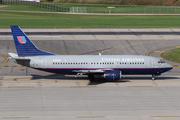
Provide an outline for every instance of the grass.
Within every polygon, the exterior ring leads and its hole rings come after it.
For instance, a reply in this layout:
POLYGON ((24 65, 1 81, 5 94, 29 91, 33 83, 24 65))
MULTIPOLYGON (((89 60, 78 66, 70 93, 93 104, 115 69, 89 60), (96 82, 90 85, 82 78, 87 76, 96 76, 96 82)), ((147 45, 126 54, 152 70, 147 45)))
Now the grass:
POLYGON ((174 62, 180 63, 180 48, 176 49, 168 51, 167 51, 161 54, 161 58, 162 56, 163 58, 168 60, 174 62))
MULTIPOLYGON (((158 5, 160 6, 154 5, 123 5, 109 4, 86 4, 72 3, 54 3, 57 5, 67 7, 105 7, 106 8, 112 6, 118 8, 123 8, 121 7, 125 8, 129 8, 129 7, 133 8, 137 7, 137 6, 141 8, 148 7, 172 7, 172 8, 177 6, 166 6, 160 5, 162 6, 158 5)), ((50 4, 52 4, 51 2, 50 4)))
MULTIPOLYGON (((174 7, 156 6, 127 6, 109 5, 91 5, 73 4, 46 4, 42 3, 34 4, 31 3, 31 5, 35 5, 37 6, 23 5, 11 5, 8 7, 6 7, 0 8, 0 10, 11 10, 28 11, 49 11, 70 12, 70 8, 73 7, 71 10, 71 12, 89 13, 128 13, 135 14, 133 13, 140 14, 138 13, 144 14, 148 13, 149 14, 180 14, 180 7, 174 7), (112 7, 114 6, 116 8, 112 8, 110 9, 106 7, 112 7), (38 6, 40 7, 35 7, 38 6), (42 7, 44 8, 41 8, 42 7)), ((28 4, 30 4, 30 2, 25 3, 28 4)), ((24 2, 23 4, 25 4, 24 2)))
POLYGON ((47 9, 34 6, 24 5, 7 5, 9 6, 0 8, 0 10, 11 10, 24 11, 47 11, 51 12, 52 10, 47 9))
POLYGON ((118 5, 94 5, 88 4, 90 5, 84 4, 85 5, 81 4, 58 4, 61 6, 69 8, 72 7, 77 7, 75 8, 79 7, 79 12, 81 11, 81 7, 83 7, 82 10, 82 12, 85 8, 86 10, 86 12, 89 13, 109 13, 110 10, 112 14, 113 13, 148 13, 152 14, 150 13, 157 14, 168 14, 166 13, 172 14, 176 14, 174 13, 180 14, 180 7, 161 6, 134 6, 126 5, 128 6, 118 5), (109 9, 106 7, 115 7, 115 9, 109 9))
POLYGON ((160 27, 158 28, 176 27, 176 28, 180 27, 180 16, 148 16, 119 16, 97 15, 74 15, 64 14, 52 13, 54 14, 46 13, 29 13, 9 12, 0 12, 0 27, 2 28, 6 28, 10 26, 11 25, 19 25, 20 27, 35 28, 86 28, 147 28, 147 27, 151 28, 155 28, 160 27))
POLYGON ((153 5, 151 4, 156 5, 179 5, 179 0, 53 0, 53 2, 57 2, 68 3, 83 3, 88 4, 86 3, 91 4, 116 4, 127 5, 131 4, 132 5, 153 5))

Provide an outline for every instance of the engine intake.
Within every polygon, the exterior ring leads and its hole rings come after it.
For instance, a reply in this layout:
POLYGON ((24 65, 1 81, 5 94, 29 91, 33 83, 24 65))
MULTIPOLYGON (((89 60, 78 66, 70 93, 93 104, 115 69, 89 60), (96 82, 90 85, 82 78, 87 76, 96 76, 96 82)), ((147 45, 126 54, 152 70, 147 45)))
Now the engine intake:
POLYGON ((104 74, 104 78, 110 80, 116 80, 121 79, 121 71, 115 70, 106 70, 104 74))

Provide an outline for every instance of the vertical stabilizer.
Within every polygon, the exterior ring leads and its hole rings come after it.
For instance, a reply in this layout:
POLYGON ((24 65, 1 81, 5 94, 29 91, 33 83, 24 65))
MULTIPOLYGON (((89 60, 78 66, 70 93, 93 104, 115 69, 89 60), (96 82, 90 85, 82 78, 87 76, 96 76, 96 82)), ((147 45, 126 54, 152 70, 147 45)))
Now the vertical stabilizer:
POLYGON ((28 56, 41 56, 54 55, 54 54, 39 50, 31 41, 26 35, 19 27, 20 26, 11 26, 12 36, 13 34, 14 42, 16 47, 17 53, 19 57, 28 56))

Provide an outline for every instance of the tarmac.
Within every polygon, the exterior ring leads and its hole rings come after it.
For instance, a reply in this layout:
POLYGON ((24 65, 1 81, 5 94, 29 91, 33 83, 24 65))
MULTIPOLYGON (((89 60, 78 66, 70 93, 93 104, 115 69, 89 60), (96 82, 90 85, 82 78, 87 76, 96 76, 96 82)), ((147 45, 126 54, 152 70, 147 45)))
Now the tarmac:
MULTIPOLYGON (((66 120, 118 120, 122 119, 129 120, 180 120, 180 74, 179 64, 168 61, 165 61, 175 66, 172 70, 157 77, 155 81, 152 81, 150 75, 140 76, 126 76, 122 80, 114 81, 89 82, 87 76, 76 76, 54 74, 35 70, 15 64, 8 54, 10 52, 16 53, 14 44, 10 29, 5 29, 0 29, 0 110, 0 119, 5 120, 3 119, 40 120, 57 120, 61 119, 66 120)), ((79 54, 79 55, 90 54, 98 55, 100 53, 103 55, 107 54, 111 55, 114 54, 119 55, 123 54, 134 55, 148 55, 160 58, 160 53, 169 50, 177 48, 180 46, 179 37, 180 39, 180 29, 176 28, 154 29, 146 28, 148 29, 141 28, 135 29, 131 28, 127 29, 124 28, 120 29, 89 29, 91 28, 83 29, 37 29, 23 28, 22 30, 26 33, 38 48, 43 50, 62 55, 79 54)))

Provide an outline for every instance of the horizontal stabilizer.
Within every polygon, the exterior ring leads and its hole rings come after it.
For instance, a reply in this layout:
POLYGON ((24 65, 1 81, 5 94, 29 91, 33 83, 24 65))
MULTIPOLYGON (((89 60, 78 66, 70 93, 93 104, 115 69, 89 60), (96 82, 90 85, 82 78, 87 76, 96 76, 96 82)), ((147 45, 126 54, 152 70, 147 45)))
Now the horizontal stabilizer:
POLYGON ((7 53, 13 58, 18 58, 18 55, 14 53, 7 53))

